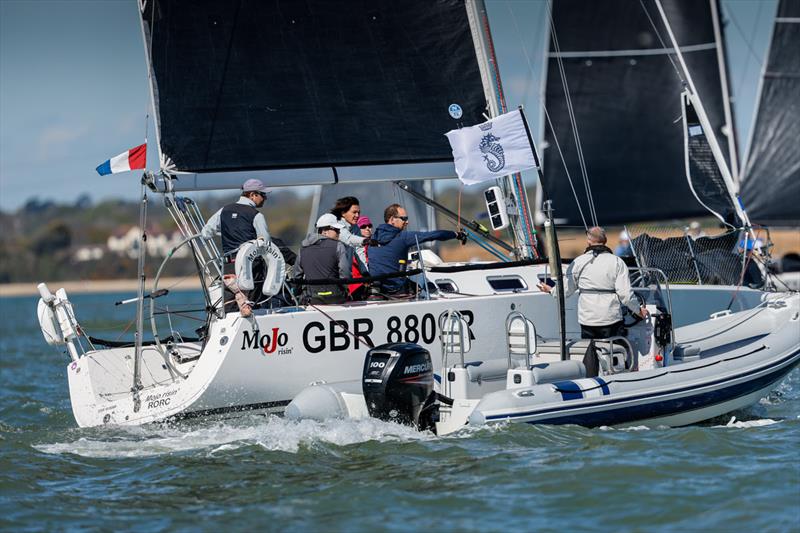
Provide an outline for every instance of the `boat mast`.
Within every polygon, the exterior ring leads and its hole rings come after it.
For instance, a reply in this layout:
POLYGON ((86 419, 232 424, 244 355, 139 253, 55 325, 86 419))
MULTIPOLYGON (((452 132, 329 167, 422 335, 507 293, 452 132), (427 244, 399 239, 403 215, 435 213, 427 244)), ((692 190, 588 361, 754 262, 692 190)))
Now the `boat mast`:
POLYGON ((135 343, 133 382, 131 391, 133 396, 134 408, 134 412, 138 412, 141 405, 140 392, 143 388, 141 378, 141 357, 142 345, 145 277, 144 270, 147 236, 145 226, 146 222, 147 204, 147 193, 145 176, 143 176, 141 183, 141 198, 139 223, 140 229, 139 254, 137 271, 139 280, 137 301, 135 343))
POLYGON ((717 139, 701 101, 688 68, 668 20, 660 0, 655 0, 658 9, 669 36, 672 45, 678 58, 687 81, 691 101, 696 111, 704 131, 709 132, 706 136, 712 152, 737 214, 744 225, 753 235, 750 222, 740 200, 728 166, 723 156, 717 139))
MULTIPOLYGON (((484 89, 490 97, 487 104, 492 118, 506 112, 506 105, 490 32, 488 25, 488 18, 485 5, 483 0, 466 0, 467 11, 483 82, 484 89)), ((512 201, 517 212, 511 219, 517 258, 533 258, 537 257, 535 232, 526 190, 521 174, 517 173, 505 177, 502 184, 505 197, 512 201)))
POLYGON ((546 218, 544 223, 548 260, 551 272, 551 277, 555 281, 558 310, 559 327, 560 359, 565 360, 570 359, 566 349, 566 322, 565 313, 564 280, 562 269, 562 264, 556 228, 553 217, 552 200, 545 200, 543 207, 546 218))

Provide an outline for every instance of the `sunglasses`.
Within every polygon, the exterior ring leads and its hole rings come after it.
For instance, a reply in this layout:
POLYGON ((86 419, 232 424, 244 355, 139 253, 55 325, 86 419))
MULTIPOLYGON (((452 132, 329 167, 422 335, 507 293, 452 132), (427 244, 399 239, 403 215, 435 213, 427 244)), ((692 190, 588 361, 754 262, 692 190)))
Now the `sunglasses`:
POLYGON ((368 224, 360 226, 360 229, 364 229, 367 228, 372 229, 373 227, 373 225, 371 224, 368 224))
POLYGON ((395 216, 395 218, 397 218, 403 221, 408 221, 409 219, 409 217, 407 216, 395 216))

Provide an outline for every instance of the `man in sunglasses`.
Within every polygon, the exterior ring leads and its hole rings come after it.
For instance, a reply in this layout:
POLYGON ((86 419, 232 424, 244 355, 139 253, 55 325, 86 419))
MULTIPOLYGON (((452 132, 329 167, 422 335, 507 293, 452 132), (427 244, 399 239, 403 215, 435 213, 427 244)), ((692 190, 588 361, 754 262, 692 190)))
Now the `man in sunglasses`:
MULTIPOLYGON (((234 275, 234 269, 233 260, 239 248, 243 243, 260 237, 270 243, 270 236, 264 215, 258 211, 264 204, 271 190, 258 179, 248 179, 243 183, 241 195, 237 201, 223 207, 211 216, 201 231, 202 235, 207 239, 211 240, 217 235, 221 235, 224 271, 225 275, 234 275)), ((248 300, 256 302, 260 299, 264 278, 262 274, 255 279, 255 287, 249 294, 248 300)), ((253 272, 263 272, 265 267, 263 259, 259 258, 252 264, 253 272)), ((227 304, 226 311, 234 309, 235 305, 227 304)), ((226 301, 232 300, 226 295, 226 301)))
MULTIPOLYGON (((436 230, 425 232, 406 230, 409 222, 406 210, 398 204, 392 204, 384 210, 384 222, 375 231, 374 240, 369 249, 369 271, 371 276, 375 276, 402 271, 408 258, 409 249, 416 246, 417 242, 421 243, 435 240, 442 241, 457 239, 466 244, 466 235, 463 231, 458 233, 446 230, 436 230)), ((382 281, 382 293, 389 295, 400 294, 406 292, 406 278, 398 277, 382 281)))

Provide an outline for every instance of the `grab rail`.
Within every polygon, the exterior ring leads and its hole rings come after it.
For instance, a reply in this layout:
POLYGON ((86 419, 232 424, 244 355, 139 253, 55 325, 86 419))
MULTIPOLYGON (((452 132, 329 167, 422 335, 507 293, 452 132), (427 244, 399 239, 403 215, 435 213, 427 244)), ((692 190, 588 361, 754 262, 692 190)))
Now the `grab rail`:
POLYGON ((531 352, 536 352, 536 345, 531 351, 530 342, 530 327, 533 326, 534 336, 534 344, 536 337, 536 332, 535 327, 527 318, 524 314, 519 311, 513 311, 508 316, 505 323, 507 344, 508 348, 508 368, 512 369, 512 353, 515 349, 512 346, 512 337, 524 337, 524 345, 526 361, 526 368, 531 368, 530 358, 531 352), (523 333, 512 333, 511 329, 515 322, 521 320, 523 325, 523 333))
MULTIPOLYGON (((632 345, 626 337, 622 336, 616 336, 602 339, 594 339, 595 343, 599 344, 604 343, 608 343, 608 350, 609 354, 613 359, 615 342, 616 343, 624 348, 626 353, 625 366, 628 371, 638 367, 638 361, 636 357, 636 353, 633 349, 632 345)), ((609 366, 609 370, 613 375, 613 361, 609 366)))
POLYGON ((448 354, 459 354, 460 368, 465 368, 465 363, 464 358, 465 348, 464 344, 469 343, 469 339, 464 337, 464 321, 460 312, 453 309, 449 309, 439 318, 440 340, 442 347, 442 369, 447 368, 448 354), (458 341, 454 343, 454 336, 458 334, 458 341))

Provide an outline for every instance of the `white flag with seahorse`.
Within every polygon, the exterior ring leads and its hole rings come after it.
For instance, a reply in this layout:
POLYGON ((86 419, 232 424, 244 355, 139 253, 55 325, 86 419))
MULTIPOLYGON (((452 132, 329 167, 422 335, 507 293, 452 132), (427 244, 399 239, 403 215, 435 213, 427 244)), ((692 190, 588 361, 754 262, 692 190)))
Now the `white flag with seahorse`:
POLYGON ((456 172, 460 180, 467 185, 476 184, 537 167, 525 119, 521 108, 496 117, 487 122, 478 125, 450 131, 446 133, 453 152, 456 172))

